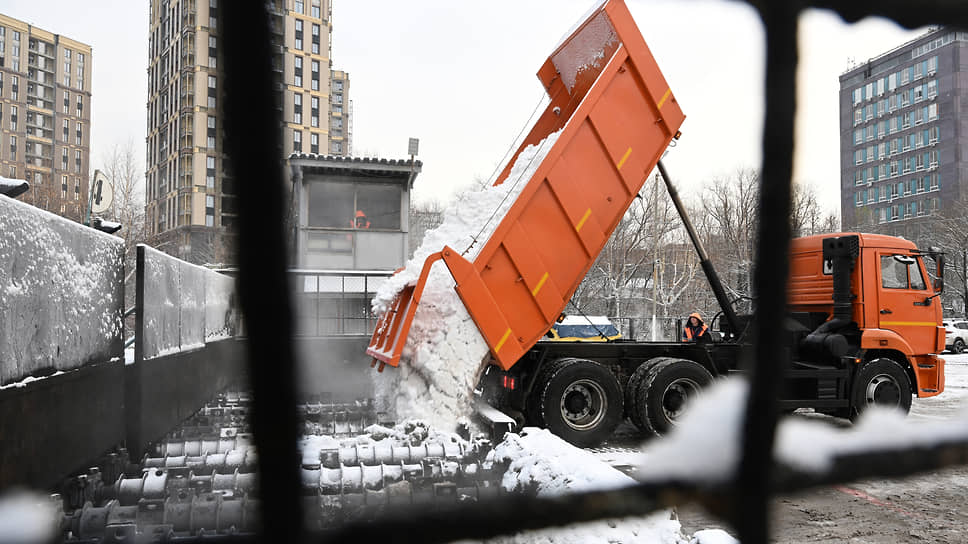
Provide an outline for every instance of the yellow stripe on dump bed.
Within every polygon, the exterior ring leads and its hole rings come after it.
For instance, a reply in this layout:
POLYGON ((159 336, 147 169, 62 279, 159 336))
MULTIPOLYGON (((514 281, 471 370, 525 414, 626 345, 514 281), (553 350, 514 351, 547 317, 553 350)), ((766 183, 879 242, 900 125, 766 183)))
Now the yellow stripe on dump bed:
POLYGON ((629 157, 632 151, 631 147, 629 147, 622 158, 617 165, 617 169, 620 170, 623 166, 629 157))
POLYGON ((499 352, 502 347, 507 340, 511 332, 511 328, 508 328, 500 340, 496 345, 494 349, 495 352, 499 352))
POLYGON ((576 232, 580 232, 581 229, 591 214, 591 210, 589 207, 585 213, 582 218, 579 222, 575 227, 576 232))
POLYGON ((661 109, 663 105, 668 98, 671 94, 671 88, 668 88, 660 100, 657 105, 657 109, 661 109))
POLYGON ((532 292, 532 296, 536 296, 537 294, 543 286, 549 276, 549 272, 545 272, 544 274, 532 292))

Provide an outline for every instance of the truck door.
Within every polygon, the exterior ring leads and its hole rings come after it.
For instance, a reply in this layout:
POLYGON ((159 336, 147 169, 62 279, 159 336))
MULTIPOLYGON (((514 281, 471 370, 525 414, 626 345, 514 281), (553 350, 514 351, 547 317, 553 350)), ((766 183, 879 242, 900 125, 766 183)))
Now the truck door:
POLYGON ((935 298, 928 298, 935 294, 926 281, 918 258, 907 254, 885 251, 879 253, 879 328, 895 331, 908 342, 915 354, 934 353, 937 330, 937 311, 934 305, 941 302, 935 298))

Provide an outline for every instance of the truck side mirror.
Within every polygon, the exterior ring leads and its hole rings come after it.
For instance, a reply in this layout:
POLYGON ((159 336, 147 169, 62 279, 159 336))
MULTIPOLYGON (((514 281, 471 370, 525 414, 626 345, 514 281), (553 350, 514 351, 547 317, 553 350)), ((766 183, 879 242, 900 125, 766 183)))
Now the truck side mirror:
POLYGON ((937 248, 930 248, 937 251, 929 255, 933 256, 936 263, 936 277, 932 280, 933 288, 939 293, 943 292, 944 284, 944 265, 945 263, 944 254, 937 250, 937 248))

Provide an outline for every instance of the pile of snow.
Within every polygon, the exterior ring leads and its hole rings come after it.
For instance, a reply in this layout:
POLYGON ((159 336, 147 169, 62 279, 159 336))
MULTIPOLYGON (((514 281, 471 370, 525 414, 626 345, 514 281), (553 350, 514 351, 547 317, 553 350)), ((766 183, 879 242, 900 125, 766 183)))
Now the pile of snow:
MULTIPOLYGON (((466 421, 473 408, 473 390, 490 350, 454 289, 455 283, 444 263, 438 260, 431 269, 404 348, 400 366, 377 375, 375 379, 375 396, 388 404, 383 409, 397 419, 414 418, 424 419, 437 428, 452 429, 466 421)), ((405 286, 416 282, 428 256, 443 249, 445 245, 463 253, 464 258, 473 261, 555 142, 560 133, 554 133, 538 144, 525 148, 517 158, 505 183, 461 196, 446 212, 440 227, 427 232, 422 244, 405 268, 383 284, 372 302, 374 313, 380 316, 390 307, 395 297, 405 286)))
MULTIPOLYGON (((636 484, 633 479, 597 459, 593 454, 573 446, 544 429, 525 428, 520 435, 510 434, 493 451, 493 461, 506 463, 508 468, 503 477, 502 486, 508 492, 522 492, 539 496, 554 496, 567 493, 620 488, 636 484)), ((656 512, 644 517, 631 517, 619 519, 610 519, 527 532, 488 540, 489 543, 542 543, 555 544, 647 542, 657 544, 684 544, 688 541, 682 536, 680 523, 667 510, 656 512)))
POLYGON ((508 463, 508 469, 501 484, 506 491, 528 492, 540 496, 552 496, 572 492, 613 489, 635 485, 635 480, 600 460, 590 452, 577 448, 545 429, 526 427, 518 434, 509 434, 494 450, 495 461, 508 463))

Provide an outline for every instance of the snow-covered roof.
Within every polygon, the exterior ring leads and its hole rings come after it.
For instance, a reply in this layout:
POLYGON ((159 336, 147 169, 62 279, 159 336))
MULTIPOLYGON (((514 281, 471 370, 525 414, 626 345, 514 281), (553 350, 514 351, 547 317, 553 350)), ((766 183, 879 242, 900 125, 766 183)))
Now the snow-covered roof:
POLYGON ((319 166, 340 169, 387 170, 410 172, 412 166, 418 173, 422 167, 422 161, 411 159, 390 159, 374 157, 354 157, 301 153, 294 152, 289 155, 290 162, 301 166, 319 166))
POLYGON ((29 187, 28 182, 24 180, 0 177, 0 193, 12 197, 14 197, 26 191, 29 187))

